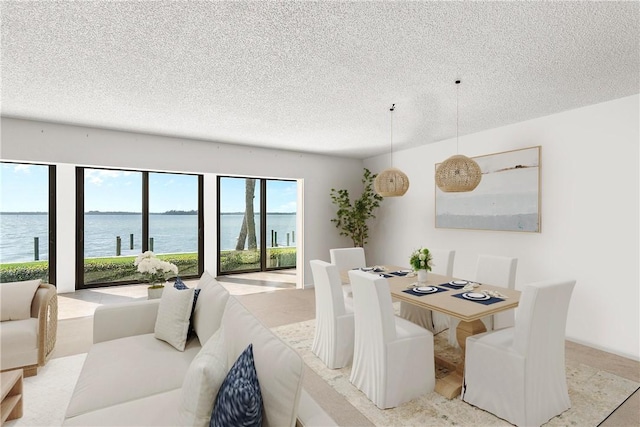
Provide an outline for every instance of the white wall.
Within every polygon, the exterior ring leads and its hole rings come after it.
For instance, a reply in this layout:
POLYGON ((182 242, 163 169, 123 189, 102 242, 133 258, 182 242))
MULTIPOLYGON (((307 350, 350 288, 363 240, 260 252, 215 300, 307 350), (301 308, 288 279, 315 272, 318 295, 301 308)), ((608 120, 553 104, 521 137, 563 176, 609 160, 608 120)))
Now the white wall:
MULTIPOLYGON (((473 277, 477 255, 481 253, 519 257, 516 286, 520 290, 525 283, 553 278, 573 278, 577 280, 569 310, 566 334, 568 339, 636 359, 640 359, 639 226, 639 95, 628 97, 461 137, 459 153, 472 156, 541 145, 541 233, 530 233, 435 229, 434 176, 435 165, 455 153, 455 139, 394 153, 394 165, 404 171, 410 179, 410 187, 405 197, 385 200, 373 226, 371 243, 367 255, 372 262, 407 265, 410 251, 422 245, 432 248, 451 248, 457 250, 453 273, 459 277, 473 277)), ((382 170, 389 157, 380 156, 365 160, 365 166, 375 172, 382 170)))
POLYGON ((331 221, 336 209, 331 203, 329 195, 332 187, 349 189, 355 191, 361 188, 362 161, 358 160, 278 150, 274 150, 201 141, 16 119, 2 117, 1 124, 0 160, 58 164, 57 201, 58 208, 57 283, 59 292, 73 292, 75 285, 74 259, 75 241, 75 195, 75 165, 158 171, 202 173, 205 177, 205 267, 215 274, 216 258, 216 174, 298 179, 304 189, 304 197, 299 195, 299 211, 303 212, 304 234, 298 237, 298 244, 303 246, 298 253, 305 258, 298 260, 299 284, 312 282, 308 261, 317 257, 329 261, 329 248, 350 245, 350 241, 339 235, 331 221))

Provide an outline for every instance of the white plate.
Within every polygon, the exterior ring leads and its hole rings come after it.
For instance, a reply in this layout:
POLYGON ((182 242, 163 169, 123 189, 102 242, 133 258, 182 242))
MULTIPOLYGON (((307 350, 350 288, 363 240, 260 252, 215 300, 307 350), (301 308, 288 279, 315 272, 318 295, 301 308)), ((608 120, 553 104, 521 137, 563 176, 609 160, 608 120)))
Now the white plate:
POLYGON ((438 291, 438 288, 431 286, 423 286, 421 287, 417 287, 413 288, 413 291, 419 293, 433 293, 438 291))
POLYGON ((373 267, 362 267, 361 270, 364 271, 372 271, 373 269, 373 267))
POLYGON ((469 282, 465 280, 456 280, 449 282, 450 285, 457 286, 464 286, 468 284, 469 282))
POLYGON ((471 300, 485 300, 490 299, 490 296, 482 293, 481 293, 472 292, 462 293, 462 297, 471 300))

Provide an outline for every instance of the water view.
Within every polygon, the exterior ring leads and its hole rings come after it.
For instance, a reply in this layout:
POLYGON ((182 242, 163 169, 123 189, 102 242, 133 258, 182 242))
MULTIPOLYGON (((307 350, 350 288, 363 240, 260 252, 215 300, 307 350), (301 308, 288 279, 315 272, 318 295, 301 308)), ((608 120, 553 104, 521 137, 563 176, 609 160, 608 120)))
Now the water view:
MULTIPOLYGON (((121 255, 134 255, 141 252, 141 214, 101 214, 97 215, 85 215, 85 257, 116 256, 116 237, 121 236, 121 255), (133 250, 130 245, 130 234, 133 234, 133 250)), ((25 262, 34 261, 34 236, 39 239, 39 260, 48 260, 48 218, 47 214, 3 213, 0 217, 0 263, 25 262)), ((151 214, 149 222, 150 237, 154 239, 154 251, 158 253, 174 253, 197 252, 197 215, 183 215, 151 214)), ((277 246, 286 246, 289 233, 289 246, 295 246, 296 217, 295 213, 267 214, 267 247, 272 247, 271 230, 277 232, 277 246)), ((243 220, 243 214, 235 213, 221 214, 221 250, 234 250, 243 220)), ((259 214, 255 214, 256 233, 259 233, 259 214)))

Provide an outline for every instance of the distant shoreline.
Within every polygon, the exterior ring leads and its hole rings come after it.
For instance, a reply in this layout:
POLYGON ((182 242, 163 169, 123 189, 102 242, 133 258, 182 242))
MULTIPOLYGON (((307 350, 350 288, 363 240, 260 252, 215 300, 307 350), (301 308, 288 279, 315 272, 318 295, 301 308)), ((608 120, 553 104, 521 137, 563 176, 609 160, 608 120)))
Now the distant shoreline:
MULTIPOLYGON (((141 212, 120 212, 116 211, 110 212, 90 211, 85 213, 85 215, 141 215, 141 212)), ((197 211, 167 211, 165 212, 151 212, 150 215, 197 215, 197 211)), ((0 215, 48 215, 48 212, 0 212, 0 215)), ((295 215, 295 212, 268 212, 267 215, 295 215)), ((221 215, 244 215, 244 212, 222 212, 221 215)), ((254 214, 259 216, 259 211, 254 214)))

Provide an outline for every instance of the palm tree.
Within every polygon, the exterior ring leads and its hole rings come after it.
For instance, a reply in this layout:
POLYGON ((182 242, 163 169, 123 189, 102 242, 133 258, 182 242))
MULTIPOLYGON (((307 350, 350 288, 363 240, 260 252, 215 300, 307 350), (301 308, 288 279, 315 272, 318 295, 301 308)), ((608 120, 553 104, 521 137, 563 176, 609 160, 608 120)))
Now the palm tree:
POLYGON ((236 246, 236 251, 244 250, 246 241, 249 250, 257 250, 257 244, 253 203, 255 195, 255 184, 256 180, 254 179, 246 178, 245 189, 245 213, 236 246))

